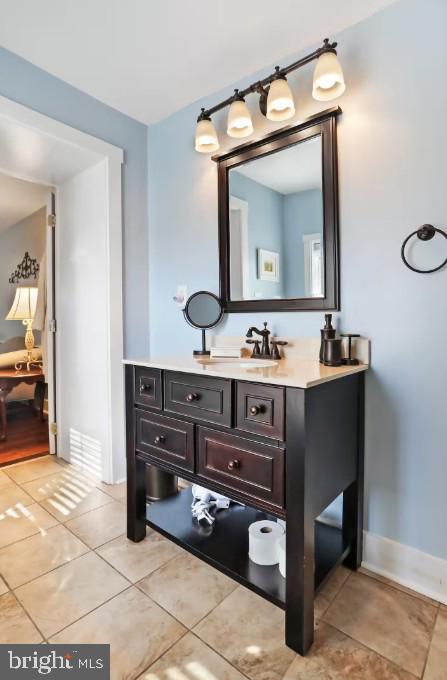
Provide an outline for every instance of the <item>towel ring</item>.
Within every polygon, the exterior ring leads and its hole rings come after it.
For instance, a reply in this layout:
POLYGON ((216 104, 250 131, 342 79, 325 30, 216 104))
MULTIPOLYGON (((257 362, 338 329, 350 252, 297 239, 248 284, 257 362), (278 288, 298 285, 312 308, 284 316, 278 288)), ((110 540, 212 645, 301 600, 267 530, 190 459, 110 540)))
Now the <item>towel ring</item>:
POLYGON ((447 239, 447 233, 440 229, 428 224, 424 224, 415 231, 410 234, 404 241, 401 248, 401 256, 404 263, 409 269, 417 273, 427 274, 436 272, 443 268, 447 263, 447 258, 437 267, 431 269, 425 270, 418 269, 409 264, 405 256, 405 248, 409 240, 416 235, 421 241, 429 241, 438 233, 442 235, 447 239))

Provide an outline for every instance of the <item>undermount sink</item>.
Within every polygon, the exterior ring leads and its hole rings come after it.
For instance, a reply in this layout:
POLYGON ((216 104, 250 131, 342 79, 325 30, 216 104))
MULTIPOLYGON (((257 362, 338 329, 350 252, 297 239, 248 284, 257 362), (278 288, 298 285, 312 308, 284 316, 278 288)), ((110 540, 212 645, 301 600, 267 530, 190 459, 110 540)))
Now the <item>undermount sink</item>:
POLYGON ((275 366, 278 362, 271 360, 245 359, 237 358, 209 358, 207 359, 201 359, 199 363, 212 366, 229 366, 246 369, 265 368, 270 368, 275 366))

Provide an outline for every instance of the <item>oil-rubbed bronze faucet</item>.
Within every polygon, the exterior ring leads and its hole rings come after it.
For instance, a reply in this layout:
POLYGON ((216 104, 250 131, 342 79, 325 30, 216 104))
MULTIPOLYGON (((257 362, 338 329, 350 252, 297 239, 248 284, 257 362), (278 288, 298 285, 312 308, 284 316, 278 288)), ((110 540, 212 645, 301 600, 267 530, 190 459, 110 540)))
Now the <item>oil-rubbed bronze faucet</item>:
POLYGON ((278 341, 272 340, 270 348, 269 342, 269 338, 271 331, 267 329, 267 322, 264 322, 264 329, 260 330, 253 326, 249 328, 246 334, 248 344, 253 344, 254 346, 252 354, 252 358, 269 359, 271 358, 275 360, 281 359, 278 348, 278 345, 285 345, 288 343, 284 341, 278 341), (262 338, 262 345, 260 349, 259 345, 259 340, 252 340, 254 332, 262 338))
MULTIPOLYGON (((269 336, 271 331, 267 329, 267 322, 264 322, 264 329, 260 330, 254 326, 249 328, 246 335, 247 338, 253 338, 253 331, 262 338, 262 346, 260 352, 257 356, 270 357, 269 336)), ((256 349, 256 343, 255 346, 256 349)))

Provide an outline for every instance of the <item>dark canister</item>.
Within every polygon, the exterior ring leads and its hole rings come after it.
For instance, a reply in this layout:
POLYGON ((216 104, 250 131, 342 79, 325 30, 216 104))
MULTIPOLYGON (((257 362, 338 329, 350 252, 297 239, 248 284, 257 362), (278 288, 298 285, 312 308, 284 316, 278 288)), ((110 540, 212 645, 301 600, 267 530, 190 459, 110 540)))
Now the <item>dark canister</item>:
POLYGON ((342 340, 339 338, 326 338, 323 342, 323 362, 325 366, 342 366, 342 340))
POLYGON ((321 340, 319 358, 320 363, 323 363, 324 359, 323 360, 324 340, 327 339, 331 339, 335 338, 336 332, 332 325, 332 314, 325 314, 325 326, 320 331, 321 336, 321 340))

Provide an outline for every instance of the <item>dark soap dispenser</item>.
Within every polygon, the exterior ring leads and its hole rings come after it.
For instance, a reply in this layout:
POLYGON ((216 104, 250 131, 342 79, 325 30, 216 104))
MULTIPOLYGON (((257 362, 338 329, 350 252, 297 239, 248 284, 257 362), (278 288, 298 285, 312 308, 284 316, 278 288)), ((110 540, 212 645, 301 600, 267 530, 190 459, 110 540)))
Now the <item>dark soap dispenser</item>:
POLYGON ((332 325, 332 314, 325 314, 325 326, 320 330, 321 338, 321 343, 320 347, 319 360, 322 364, 324 360, 324 341, 327 339, 334 339, 336 332, 332 325))

